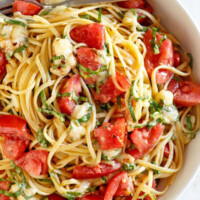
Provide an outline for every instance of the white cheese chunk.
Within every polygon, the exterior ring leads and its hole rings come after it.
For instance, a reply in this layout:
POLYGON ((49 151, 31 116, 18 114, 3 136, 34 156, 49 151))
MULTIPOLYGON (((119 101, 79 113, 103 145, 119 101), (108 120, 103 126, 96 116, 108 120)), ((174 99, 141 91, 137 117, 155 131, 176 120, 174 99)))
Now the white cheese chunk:
POLYGON ((160 101, 163 101, 166 106, 169 106, 173 104, 173 93, 169 91, 163 90, 162 90, 156 95, 155 100, 158 104, 160 101))
POLYGON ((104 150, 102 153, 102 155, 103 159, 108 160, 112 160, 118 157, 122 150, 121 148, 115 148, 117 149, 104 150))

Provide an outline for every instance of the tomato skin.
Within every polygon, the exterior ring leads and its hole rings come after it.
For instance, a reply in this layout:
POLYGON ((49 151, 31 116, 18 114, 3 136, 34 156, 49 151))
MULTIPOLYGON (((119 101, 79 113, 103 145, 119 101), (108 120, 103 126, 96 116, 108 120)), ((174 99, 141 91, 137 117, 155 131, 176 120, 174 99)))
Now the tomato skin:
MULTIPOLYGON (((62 94, 67 93, 71 93, 75 91, 78 96, 79 94, 82 90, 81 86, 80 77, 79 75, 73 75, 73 76, 69 78, 69 79, 65 81, 61 88, 60 93, 62 94)), ((73 111, 76 105, 76 102, 69 97, 68 96, 66 97, 60 97, 58 98, 58 102, 61 112, 64 113, 71 114, 73 111)))
POLYGON ((27 122, 23 118, 13 115, 1 115, 0 118, 0 134, 8 136, 11 136, 22 139, 23 140, 30 140, 29 130, 28 130, 27 126, 27 122))
POLYGON ((11 137, 5 136, 4 137, 4 141, 2 145, 4 155, 8 158, 13 160, 19 158, 25 151, 29 144, 29 140, 23 140, 11 137))
MULTIPOLYGON (((100 92, 99 95, 96 91, 94 94, 94 98, 97 100, 99 100, 103 103, 106 103, 110 101, 112 99, 118 96, 123 93, 122 91, 117 88, 116 87, 113 81, 111 75, 106 82, 101 86, 98 88, 100 88, 100 92)), ((118 72, 116 74, 116 78, 118 82, 119 85, 125 90, 127 90, 130 86, 130 84, 127 78, 122 74, 118 72)))
POLYGON ((40 6, 30 3, 18 0, 14 2, 13 5, 13 12, 18 12, 18 11, 22 13, 24 15, 29 15, 34 16, 32 15, 36 15, 43 9, 40 6))
POLYGON ((26 153, 20 158, 16 160, 15 159, 15 164, 17 165, 28 172, 30 175, 37 176, 46 174, 48 171, 47 159, 48 157, 48 151, 44 150, 33 150, 26 153))
POLYGON ((165 146, 164 151, 164 157, 165 155, 168 159, 170 151, 169 147, 169 143, 168 142, 165 146))
POLYGON ((132 191, 129 191, 130 188, 125 188, 124 186, 126 185, 127 187, 128 183, 128 177, 126 172, 122 172, 118 174, 113 177, 110 181, 106 189, 106 191, 104 196, 104 200, 112 200, 115 195, 118 196, 124 195, 125 196, 130 196, 130 195, 132 191), (123 191, 121 190, 122 188, 123 190, 123 191))
POLYGON ((92 23, 90 24, 78 26, 71 30, 70 35, 70 36, 73 40, 77 42, 82 43, 82 42, 88 45, 88 47, 93 48, 99 49, 103 49, 105 41, 105 30, 104 26, 98 23, 92 23))
POLYGON ((7 71, 6 68, 7 63, 8 63, 4 52, 0 51, 0 82, 2 80, 5 75, 7 71))
MULTIPOLYGON (((1 190, 5 190, 8 191, 10 187, 10 181, 0 181, 0 188, 1 190)), ((7 195, 0 194, 0 200, 10 200, 10 197, 6 196, 7 195)))
POLYGON ((48 198, 48 200, 63 200, 67 199, 57 194, 52 194, 47 196, 48 198))
POLYGON ((171 80, 168 86, 168 90, 172 92, 174 95, 174 102, 176 105, 177 106, 181 106, 185 107, 194 106, 200 103, 200 85, 197 84, 190 81, 179 81, 179 82, 175 80, 171 80))
MULTIPOLYGON (((84 47, 83 48, 79 48, 77 51, 77 55, 79 64, 80 64, 85 67, 94 71, 98 70, 98 68, 102 67, 102 64, 99 62, 100 56, 95 53, 95 49, 84 47)), ((94 84, 96 82, 97 76, 98 75, 93 75, 93 76, 86 79, 85 80, 86 84, 94 84)), ((86 72, 85 74, 87 74, 86 72)))
POLYGON ((117 119, 114 124, 108 123, 103 123, 102 126, 94 130, 94 135, 97 137, 101 150, 107 150, 116 148, 120 148, 124 146, 125 144, 126 128, 125 123, 125 119, 123 118, 119 118, 121 119, 117 119))
POLYGON ((177 67, 180 65, 181 61, 181 57, 179 53, 178 52, 174 52, 174 66, 177 67))
POLYGON ((102 163, 99 164, 93 167, 85 166, 78 166, 80 165, 75 166, 75 167, 72 174, 72 178, 79 179, 88 179, 99 178, 106 175, 110 174, 117 171, 121 168, 121 164, 115 161, 115 165, 114 166, 102 163))
POLYGON ((132 143, 138 148, 128 150, 127 152, 131 155, 136 159, 138 159, 144 156, 149 150, 155 146, 161 135, 164 129, 164 125, 160 124, 156 124, 151 130, 146 129, 148 128, 135 129, 131 134, 131 139, 132 143))
MULTIPOLYGON (((144 62, 145 63, 145 67, 150 78, 154 69, 160 65, 161 64, 173 66, 174 65, 173 48, 171 40, 167 39, 163 41, 160 47, 160 53, 155 55, 152 48, 151 43, 151 41, 153 38, 151 29, 150 29, 145 33, 143 41, 147 49, 147 51, 144 62)), ((160 69, 156 74, 156 82, 159 84, 163 84, 167 82, 169 80, 173 73, 171 71, 164 69, 160 69)), ((156 35, 157 41, 160 41, 162 37, 161 35, 157 33, 156 35)))
POLYGON ((142 8, 140 9, 144 8, 145 4, 145 1, 143 0, 128 0, 130 1, 126 1, 118 2, 118 5, 121 7, 129 9, 132 8, 142 8))
POLYGON ((87 194, 81 197, 78 197, 77 200, 103 200, 103 196, 101 196, 94 194, 87 194))

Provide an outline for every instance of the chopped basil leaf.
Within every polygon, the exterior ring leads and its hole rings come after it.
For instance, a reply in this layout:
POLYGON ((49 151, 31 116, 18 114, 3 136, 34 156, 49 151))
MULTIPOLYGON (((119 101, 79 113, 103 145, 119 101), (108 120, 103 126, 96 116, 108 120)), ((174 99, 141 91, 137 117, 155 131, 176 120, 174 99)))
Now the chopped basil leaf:
POLYGON ((96 90, 97 94, 100 94, 100 89, 99 85, 96 85, 96 90))
POLYGON ((178 82, 182 81, 179 79, 181 78, 179 78, 175 76, 174 75, 173 80, 174 80, 178 82))
POLYGON ((146 94, 144 97, 137 97, 139 98, 135 97, 136 102, 138 102, 140 100, 147 100, 149 98, 146 94))
POLYGON ((28 44, 27 43, 23 45, 22 46, 15 50, 14 49, 13 55, 18 52, 22 52, 24 50, 28 47, 28 44))
POLYGON ((52 9, 53 8, 46 8, 48 9, 44 9, 39 13, 39 17, 40 16, 48 15, 52 9))
POLYGON ((25 23, 17 20, 11 19, 7 19, 9 20, 5 20, 8 24, 19 25, 20 25, 27 29, 28 27, 29 26, 25 23))
POLYGON ((52 184, 53 186, 53 183, 51 179, 37 179, 38 181, 52 184))
POLYGON ((112 105, 109 103, 101 103, 99 106, 99 112, 101 112, 103 110, 109 111, 111 109, 112 105))
POLYGON ((122 12, 118 12, 118 16, 119 15, 122 20, 124 16, 122 12))
POLYGON ((135 81, 133 80, 131 84, 130 90, 129 91, 128 106, 131 116, 134 122, 136 121, 135 112, 134 114, 134 109, 133 109, 131 101, 134 95, 133 91, 134 87, 134 85, 135 81))
POLYGON ((87 14, 82 15, 78 16, 81 18, 90 20, 90 16, 87 14))
POLYGON ((102 20, 102 8, 99 8, 98 18, 98 22, 101 22, 102 20))
POLYGON ((96 186, 91 186, 93 187, 89 187, 87 190, 88 193, 94 193, 96 189, 96 186))
POLYGON ((57 96, 60 97, 70 97, 71 95, 72 94, 67 92, 63 94, 62 93, 58 93, 57 96))
POLYGON ((53 57, 50 61, 52 63, 56 60, 61 60, 59 59, 64 60, 65 60, 65 56, 63 55, 59 56, 57 56, 53 57))
POLYGON ((44 103, 45 105, 47 98, 46 100, 46 95, 43 89, 40 93, 40 100, 43 106, 44 103))
POLYGON ((163 108, 163 104, 164 106, 163 101, 160 101, 160 103, 155 102, 152 98, 150 101, 150 113, 152 114, 157 111, 158 111, 160 114, 163 108))
POLYGON ((121 105, 121 96, 117 96, 117 105, 120 109, 121 105))
POLYGON ((132 12, 137 18, 138 16, 137 12, 133 9, 131 9, 132 12))
MULTIPOLYGON (((153 169, 153 173, 156 174, 161 174, 161 171, 160 171, 153 169)), ((155 165, 157 165, 157 163, 155 161, 151 162, 155 165)))
POLYGON ((107 54, 107 56, 111 56, 110 51, 109 53, 109 48, 107 43, 104 44, 107 54))
POLYGON ((187 115, 186 118, 186 126, 188 130, 192 130, 193 129, 191 120, 191 116, 187 115))
POLYGON ((131 164, 128 163, 124 164, 121 168, 122 171, 133 171, 135 168, 135 164, 131 164))
POLYGON ((187 54, 188 58, 189 56, 190 62, 189 64, 192 70, 193 67, 193 58, 192 54, 188 52, 187 54))
POLYGON ((140 15, 142 16, 138 16, 137 20, 139 20, 143 18, 146 18, 146 15, 140 15))
POLYGON ((83 122, 87 122, 91 117, 92 110, 92 106, 90 106, 90 107, 87 114, 85 115, 81 118, 76 120, 79 124, 83 122))
POLYGON ((56 112, 53 108, 52 106, 45 104, 44 104, 42 108, 39 108, 39 111, 47 114, 53 115, 60 120, 60 121, 65 122, 65 119, 64 114, 56 112))
POLYGON ((97 118, 96 123, 97 126, 101 125, 101 123, 97 118))
POLYGON ((7 60, 10 60, 12 57, 7 51, 5 55, 7 60))
POLYGON ((77 197, 81 195, 81 193, 75 192, 66 192, 66 193, 65 197, 69 200, 75 200, 76 198, 77 197))
POLYGON ((42 132, 42 129, 40 129, 37 133, 37 139, 38 141, 42 147, 47 148, 49 144, 49 143, 44 136, 42 132))
POLYGON ((102 176, 101 179, 104 184, 107 180, 107 177, 106 176, 102 176))
POLYGON ((80 95, 79 100, 86 102, 88 101, 88 98, 83 96, 81 96, 80 95))
POLYGON ((65 67, 65 64, 60 64, 56 65, 52 65, 51 68, 56 69, 57 68, 61 68, 65 67))

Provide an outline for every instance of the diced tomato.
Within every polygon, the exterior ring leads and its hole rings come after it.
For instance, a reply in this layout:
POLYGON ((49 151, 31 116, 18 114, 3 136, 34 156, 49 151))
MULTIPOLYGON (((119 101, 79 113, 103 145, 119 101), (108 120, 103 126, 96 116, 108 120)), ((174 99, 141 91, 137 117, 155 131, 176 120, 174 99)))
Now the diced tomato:
POLYGON ((102 126, 94 130, 94 135, 97 137, 101 150, 106 150, 111 149, 124 147, 125 143, 126 129, 125 123, 125 119, 123 118, 118 118, 114 124, 108 123, 103 123, 102 126))
POLYGON ((0 82, 4 76, 5 76, 6 72, 7 58, 6 60, 5 53, 1 51, 0 52, 0 82))
MULTIPOLYGON (((145 67, 149 76, 151 77, 151 75, 154 69, 160 65, 162 64, 167 65, 173 66, 174 62, 173 52, 173 48, 171 40, 167 39, 163 41, 159 49, 160 51, 160 53, 155 55, 151 44, 151 41, 153 38, 151 29, 150 29, 145 33, 143 41, 147 49, 147 52, 145 58, 145 67)), ((171 71, 164 69, 162 69, 158 71, 156 75, 156 81, 158 84, 162 84, 167 82, 169 80, 173 73, 171 71)), ((162 37, 160 34, 156 33, 156 38, 158 43, 160 41, 162 37)))
POLYGON ((23 154, 28 146, 29 144, 29 140, 24 140, 13 137, 8 136, 4 136, 4 141, 2 145, 4 155, 8 158, 11 159, 16 159, 23 155, 23 154))
POLYGON ((0 200, 10 200, 10 197, 2 194, 0 194, 0 200))
POLYGON ((169 84, 168 86, 168 90, 172 92, 174 95, 174 103, 178 106, 180 106, 187 107, 196 105, 200 103, 200 85, 197 84, 190 81, 177 81, 172 79, 169 84))
POLYGON ((181 57, 179 53, 178 52, 174 52, 174 66, 177 67, 179 66, 181 61, 181 57))
POLYGON ((108 175, 119 170, 121 168, 121 164, 115 161, 115 163, 114 165, 104 164, 106 163, 101 163, 93 167, 87 166, 81 166, 77 165, 74 169, 72 174, 72 178, 79 179, 88 179, 99 178, 103 176, 108 175))
POLYGON ((26 153, 20 158, 16 160, 15 159, 15 164, 27 171, 30 175, 37 176, 46 174, 48 171, 47 159, 48 157, 48 151, 44 150, 33 150, 26 153))
POLYGON ((67 199, 57 194, 52 194, 47 196, 48 198, 48 200, 65 200, 67 199))
MULTIPOLYGON (((61 88, 60 92, 61 94, 70 93, 76 93, 77 97, 82 90, 81 86, 80 77, 79 75, 74 75, 67 80, 66 80, 61 88)), ((58 98, 58 101, 61 112, 64 113, 71 114, 73 111, 75 107, 76 103, 75 101, 70 98, 72 97, 67 96, 66 97, 62 97, 58 98)))
MULTIPOLYGON (((101 59, 99 55, 97 55, 96 51, 95 53, 95 49, 84 47, 85 48, 79 48, 77 51, 78 62, 85 67, 94 71, 95 71, 99 68, 103 66, 102 65, 100 62, 100 58, 101 59)), ((97 76, 98 75, 93 75, 93 76, 86 79, 85 81, 87 84, 91 84, 95 83, 97 76)), ((85 74, 87 74, 86 72, 85 74)))
POLYGON ((118 2, 118 5, 121 7, 130 9, 131 8, 141 8, 141 9, 145 7, 146 1, 144 0, 128 0, 130 1, 126 1, 118 2))
POLYGON ((77 198, 77 200, 104 200, 103 197, 104 196, 100 196, 95 194, 87 194, 81 197, 77 198))
MULTIPOLYGON (((133 8, 135 9, 139 8, 144 10, 150 13, 153 13, 154 10, 153 9, 149 3, 147 1, 143 0, 129 0, 131 1, 126 1, 118 2, 118 5, 124 8, 129 8, 127 9, 133 8)), ((148 21, 148 17, 143 17, 139 19, 138 18, 138 22, 142 24, 144 24, 148 21)), ((138 13, 139 18, 140 16, 144 16, 143 15, 142 13, 138 13)))
POLYGON ((169 148, 169 144, 168 142, 165 146, 164 150, 164 154, 168 159, 170 150, 169 148))
MULTIPOLYGON (((0 181, 0 188, 1 190, 5 190, 8 191, 10 187, 10 181, 6 180, 7 181, 0 181)), ((10 197, 6 196, 7 195, 0 194, 0 200, 10 200, 10 197)))
MULTIPOLYGON (((116 87, 111 76, 110 76, 106 82, 101 86, 100 87, 100 91, 99 93, 95 92, 94 94, 94 98, 97 100, 99 100, 103 103, 107 103, 107 102, 125 92, 123 92, 116 87)), ((116 73, 116 78, 118 82, 119 85, 125 90, 127 90, 130 86, 130 84, 128 80, 124 75, 119 72, 116 73)))
POLYGON ((115 196, 119 197, 120 196, 130 196, 133 190, 133 187, 132 182, 129 181, 127 173, 124 173, 124 176, 115 194, 115 196))
POLYGON ((146 129, 148 128, 135 129, 131 134, 131 139, 132 143, 137 147, 135 149, 131 149, 127 151, 130 155, 131 155, 136 159, 138 159, 144 156, 149 150, 155 146, 159 139, 164 129, 164 125, 160 124, 156 124, 151 130, 146 129))
POLYGON ((24 15, 32 15, 30 16, 36 15, 43 9, 39 6, 28 2, 18 0, 14 2, 13 5, 13 12, 20 12, 24 15))
POLYGON ((128 177, 126 172, 121 172, 113 177, 110 181, 106 189, 105 195, 104 196, 104 200, 112 200, 114 196, 130 196, 131 192, 132 192, 133 188, 131 188, 129 182, 128 177))
POLYGON ((0 134, 21 139, 24 140, 30 140, 29 130, 28 130, 27 126, 27 122, 23 118, 13 115, 1 115, 0 118, 0 134))
POLYGON ((105 29, 103 25, 98 23, 92 23, 90 24, 78 26, 71 30, 70 34, 71 38, 77 42, 84 43, 88 45, 88 47, 93 48, 99 49, 103 49, 105 41, 105 29))

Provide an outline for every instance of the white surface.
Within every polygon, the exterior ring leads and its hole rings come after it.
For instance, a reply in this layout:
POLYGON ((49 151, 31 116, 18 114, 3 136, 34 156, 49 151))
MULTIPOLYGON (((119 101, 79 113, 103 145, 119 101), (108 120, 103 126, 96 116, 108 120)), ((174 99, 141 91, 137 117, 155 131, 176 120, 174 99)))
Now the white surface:
MULTIPOLYGON (((179 2, 181 2, 185 8, 189 13, 192 17, 196 24, 200 32, 200 0, 179 0, 179 2)), ((200 194, 199 196, 200 186, 200 169, 199 171, 195 177, 191 184, 183 194, 181 198, 181 200, 190 200, 188 199, 195 200, 200 200, 200 194)))

